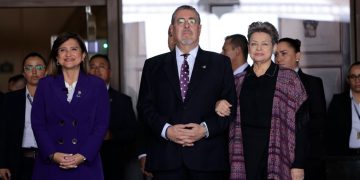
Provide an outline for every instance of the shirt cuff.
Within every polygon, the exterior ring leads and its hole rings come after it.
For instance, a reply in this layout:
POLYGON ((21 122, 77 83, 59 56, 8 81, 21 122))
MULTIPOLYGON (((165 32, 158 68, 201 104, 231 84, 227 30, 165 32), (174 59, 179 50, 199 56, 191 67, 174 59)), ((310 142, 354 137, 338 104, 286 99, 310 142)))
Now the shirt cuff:
POLYGON ((148 155, 146 154, 142 154, 138 155, 138 157, 139 161, 142 157, 146 157, 148 155))
POLYGON ((209 133, 208 128, 206 122, 202 122, 200 125, 205 128, 206 131, 205 136, 207 139, 209 137, 209 133))
POLYGON ((171 126, 170 124, 166 123, 163 128, 161 134, 161 135, 164 139, 168 140, 168 138, 166 136, 166 132, 167 128, 171 126))

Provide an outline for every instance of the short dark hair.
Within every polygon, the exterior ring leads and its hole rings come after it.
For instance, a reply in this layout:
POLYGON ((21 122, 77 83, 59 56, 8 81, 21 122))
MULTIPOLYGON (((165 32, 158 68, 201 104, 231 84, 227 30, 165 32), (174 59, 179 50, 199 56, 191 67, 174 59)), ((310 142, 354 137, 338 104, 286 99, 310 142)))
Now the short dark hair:
POLYGON ((23 74, 18 74, 13 76, 12 76, 8 79, 8 83, 15 82, 20 81, 18 80, 22 80, 26 81, 26 80, 23 74))
POLYGON ((259 22, 254 22, 250 24, 248 30, 248 34, 247 36, 250 41, 250 39, 253 33, 257 32, 261 32, 269 34, 272 40, 272 44, 274 45, 278 42, 279 36, 277 29, 274 26, 274 25, 268 22, 263 22, 257 21, 259 22))
POLYGON ((172 25, 175 24, 175 19, 176 13, 180 10, 190 10, 194 12, 195 12, 196 16, 197 16, 196 19, 197 17, 196 21, 198 21, 195 23, 201 24, 201 21, 200 16, 196 9, 193 7, 189 5, 183 5, 179 7, 173 12, 171 22, 172 25))
POLYGON ((232 34, 234 35, 230 35, 225 37, 225 41, 229 39, 233 49, 234 48, 240 47, 243 53, 244 59, 247 60, 248 54, 248 42, 245 36, 240 34, 232 34))
POLYGON ((286 37, 285 38, 281 38, 278 42, 278 43, 283 42, 289 43, 287 44, 294 49, 296 53, 299 52, 300 52, 301 45, 301 41, 297 39, 294 39, 286 37))
POLYGON ((360 65, 360 61, 356 61, 358 62, 355 62, 352 64, 350 66, 347 73, 347 79, 349 77, 351 69, 355 66, 359 66, 360 65))
MULTIPOLYGON (((46 67, 46 61, 45 59, 40 53, 36 52, 31 52, 25 56, 22 62, 22 67, 26 66, 25 65, 26 60, 31 57, 38 57, 42 60, 46 67)), ((24 71, 24 67, 23 70, 21 71, 24 71)))
POLYGON ((96 58, 103 58, 107 63, 110 70, 111 68, 111 66, 110 61, 107 55, 103 54, 97 54, 93 55, 90 59, 89 62, 90 64, 92 60, 96 58))

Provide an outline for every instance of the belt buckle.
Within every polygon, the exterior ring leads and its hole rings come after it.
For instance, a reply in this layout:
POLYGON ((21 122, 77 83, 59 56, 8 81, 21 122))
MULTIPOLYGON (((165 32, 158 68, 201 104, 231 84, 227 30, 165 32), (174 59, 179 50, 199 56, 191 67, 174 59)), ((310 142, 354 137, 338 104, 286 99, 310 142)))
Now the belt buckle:
POLYGON ((33 152, 32 156, 33 154, 33 159, 37 158, 36 157, 36 153, 37 154, 35 150, 31 151, 33 152))
POLYGON ((28 150, 24 151, 24 156, 26 157, 35 159, 37 156, 37 151, 34 149, 30 149, 32 150, 28 150))

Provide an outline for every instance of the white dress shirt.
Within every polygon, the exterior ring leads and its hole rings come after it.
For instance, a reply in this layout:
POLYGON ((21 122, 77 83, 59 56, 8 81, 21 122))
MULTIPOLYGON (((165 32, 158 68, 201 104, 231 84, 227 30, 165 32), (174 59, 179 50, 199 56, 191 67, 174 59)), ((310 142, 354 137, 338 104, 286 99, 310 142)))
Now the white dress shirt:
POLYGON ((31 125, 31 113, 33 98, 30 94, 28 89, 26 85, 26 92, 25 113, 25 121, 23 137, 22 146, 24 148, 37 148, 37 144, 34 135, 31 125))
POLYGON ((352 100, 351 99, 352 111, 352 126, 349 141, 349 147, 352 148, 360 148, 360 127, 360 104, 357 103, 354 98, 351 91, 350 92, 350 96, 352 100), (359 138, 358 136, 359 134, 359 138))

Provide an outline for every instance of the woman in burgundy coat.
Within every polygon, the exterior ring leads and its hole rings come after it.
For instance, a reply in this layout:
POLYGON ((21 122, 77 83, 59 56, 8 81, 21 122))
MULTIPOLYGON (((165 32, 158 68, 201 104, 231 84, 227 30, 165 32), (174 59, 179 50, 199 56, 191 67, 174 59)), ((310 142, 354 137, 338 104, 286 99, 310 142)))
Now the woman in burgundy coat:
POLYGON ((108 126, 109 114, 109 107, 108 94, 104 81, 99 78, 86 74, 86 65, 87 53, 85 45, 80 36, 74 33, 63 33, 55 41, 51 51, 48 69, 48 76, 40 80, 34 99, 31 116, 33 130, 39 149, 39 153, 36 159, 33 175, 33 180, 79 180, 83 179, 90 180, 100 180, 104 179, 99 152, 100 147, 105 135, 108 126))

